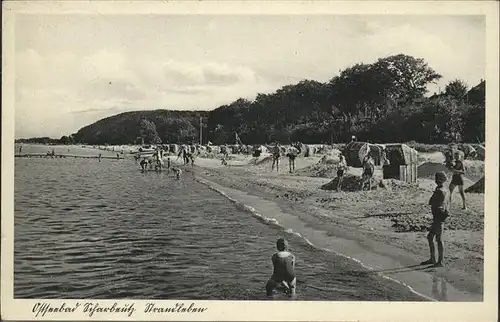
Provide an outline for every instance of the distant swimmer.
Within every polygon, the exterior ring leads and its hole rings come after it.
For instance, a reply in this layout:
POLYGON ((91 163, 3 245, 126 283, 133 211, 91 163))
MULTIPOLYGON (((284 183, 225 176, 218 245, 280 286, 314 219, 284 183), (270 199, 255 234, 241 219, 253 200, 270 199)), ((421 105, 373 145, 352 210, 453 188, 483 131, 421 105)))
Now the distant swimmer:
POLYGON ((299 153, 300 153, 298 149, 296 147, 292 146, 288 149, 287 156, 289 160, 289 171, 291 174, 294 170, 295 172, 295 160, 299 153))
POLYGON ((278 173, 279 169, 279 165, 280 151, 280 147, 277 141, 272 149, 272 160, 273 158, 272 166, 272 170, 273 172, 274 168, 276 164, 276 169, 278 173))
POLYGON ((183 171, 179 168, 176 167, 172 168, 172 172, 173 171, 175 175, 177 180, 180 180, 182 172, 183 171))
POLYGON ((295 296, 296 292, 295 260, 295 256, 287 250, 287 243, 285 239, 282 238, 278 239, 276 244, 278 251, 272 255, 273 270, 273 274, 269 280, 266 285, 266 292, 267 296, 272 296, 275 289, 280 285, 281 285, 287 289, 287 293, 292 296, 295 296))
POLYGON ((442 263, 444 254, 443 250, 442 235, 444 221, 449 215, 449 202, 448 191, 444 187, 444 183, 448 180, 445 172, 442 171, 435 174, 435 181, 437 186, 429 201, 433 218, 432 224, 429 228, 429 232, 427 236, 430 250, 430 259, 421 263, 421 265, 425 265, 434 264, 435 267, 439 267, 443 266, 442 263), (434 236, 436 240, 438 251, 438 256, 437 263, 435 257, 434 236))

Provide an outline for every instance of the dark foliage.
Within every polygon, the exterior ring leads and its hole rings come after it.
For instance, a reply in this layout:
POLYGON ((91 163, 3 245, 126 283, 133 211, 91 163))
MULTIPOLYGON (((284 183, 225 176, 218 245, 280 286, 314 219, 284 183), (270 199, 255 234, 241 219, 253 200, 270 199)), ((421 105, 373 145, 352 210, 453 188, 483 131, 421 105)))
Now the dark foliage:
POLYGON ((164 110, 129 112, 106 118, 81 129, 66 142, 76 142, 92 144, 169 143, 184 143, 199 142, 200 128, 200 116, 203 121, 203 143, 210 141, 216 144, 234 144, 236 132, 244 144, 262 144, 278 141, 285 143, 300 141, 304 143, 326 143, 345 142, 354 134, 360 140, 372 142, 402 142, 415 141, 423 143, 473 142, 484 141, 485 95, 485 81, 469 90, 462 80, 454 80, 447 85, 445 92, 425 97, 427 85, 442 77, 422 59, 400 54, 380 59, 372 64, 357 64, 342 71, 326 83, 309 80, 304 80, 294 85, 287 85, 270 94, 258 94, 253 102, 242 98, 209 112, 193 111, 172 111, 164 110))

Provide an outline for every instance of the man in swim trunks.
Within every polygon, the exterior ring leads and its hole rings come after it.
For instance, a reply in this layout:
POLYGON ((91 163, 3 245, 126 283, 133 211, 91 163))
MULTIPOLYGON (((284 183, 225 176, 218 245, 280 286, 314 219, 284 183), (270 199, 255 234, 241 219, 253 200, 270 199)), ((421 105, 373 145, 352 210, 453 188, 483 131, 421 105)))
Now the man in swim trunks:
POLYGON ((435 174, 435 181, 437 186, 429 201, 431 208, 433 219, 431 226, 429 228, 429 232, 427 236, 430 250, 430 259, 421 263, 421 265, 425 265, 434 264, 435 267, 442 267, 443 253, 443 244, 441 239, 444 221, 449 215, 449 204, 448 191, 444 187, 444 183, 448 180, 445 172, 442 171, 435 174), (438 247, 438 259, 436 263, 435 257, 434 236, 438 247))
POLYGON ((280 155, 280 148, 278 142, 276 142, 274 147, 272 149, 272 155, 273 161, 272 165, 272 169, 273 171, 276 163, 276 168, 277 172, 279 171, 278 166, 280 155))
POLYGON ((458 186, 459 193, 462 199, 463 205, 462 209, 465 210, 466 208, 466 202, 465 198, 464 187, 463 174, 465 173, 465 169, 463 163, 460 159, 460 153, 455 152, 454 156, 455 158, 451 165, 451 169, 453 173, 451 182, 449 186, 450 194, 449 199, 450 197, 450 206, 451 204, 451 200, 454 189, 458 186))
POLYGON ((285 239, 279 238, 276 244, 278 251, 272 255, 273 270, 273 274, 269 280, 266 285, 266 292, 267 296, 272 296, 275 288, 280 284, 289 290, 289 295, 294 296, 296 292, 295 259, 295 256, 291 253, 287 251, 287 243, 285 239))
POLYGON ((291 146, 288 151, 287 155, 289 160, 289 172, 292 173, 292 171, 295 171, 295 160, 298 154, 299 154, 299 150, 293 146, 291 146))
POLYGON ((363 169, 361 187, 362 192, 368 181, 368 190, 371 190, 371 187, 372 183, 371 183, 374 172, 374 164, 373 157, 372 159, 370 152, 365 158, 363 162, 363 169))
POLYGON ((342 184, 345 171, 346 169, 347 171, 347 163, 345 157, 341 151, 339 154, 339 162, 337 165, 337 176, 338 180, 337 187, 337 192, 340 192, 342 184))

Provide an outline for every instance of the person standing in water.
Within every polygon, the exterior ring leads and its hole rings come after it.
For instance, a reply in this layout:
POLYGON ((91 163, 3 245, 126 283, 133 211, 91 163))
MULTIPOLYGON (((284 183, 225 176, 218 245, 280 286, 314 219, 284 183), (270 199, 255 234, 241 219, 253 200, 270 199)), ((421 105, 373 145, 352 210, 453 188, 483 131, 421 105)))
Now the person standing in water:
POLYGON ((463 163, 460 159, 460 153, 456 151, 454 155, 455 159, 451 164, 451 169, 453 173, 451 182, 449 186, 450 194, 449 196, 450 200, 450 206, 451 204, 451 200, 455 187, 458 187, 459 193, 462 199, 463 204, 462 209, 465 210, 466 208, 466 202, 464 190, 464 183, 463 176, 465 173, 465 169, 463 163))
POLYGON ((272 160, 273 158, 272 166, 272 170, 273 172, 274 168, 276 164, 276 169, 278 173, 279 171, 279 167, 280 149, 278 142, 276 142, 275 145, 272 150, 272 160))
POLYGON ((99 162, 101 162, 102 156, 102 155, 100 152, 98 156, 99 162))
POLYGON ((429 232, 427 238, 430 250, 430 258, 427 260, 421 263, 421 265, 425 265, 434 264, 435 267, 443 267, 442 263, 444 254, 442 239, 443 224, 445 220, 449 215, 449 202, 448 191, 444 187, 444 183, 448 180, 445 172, 442 171, 435 174, 435 181, 437 186, 429 201, 433 218, 432 224, 429 228, 429 232), (437 263, 435 256, 434 237, 436 240, 438 251, 438 256, 437 263))
POLYGON ((341 190, 343 180, 345 171, 347 170, 347 163, 345 157, 342 152, 339 155, 339 162, 337 165, 337 176, 338 180, 337 187, 337 192, 340 192, 341 190))
POLYGON ((278 251, 272 255, 273 273, 271 277, 268 281, 266 285, 266 292, 267 296, 272 296, 274 291, 279 284, 283 285, 288 291, 289 295, 294 296, 296 293, 296 286, 295 263, 295 256, 287 250, 287 243, 285 239, 279 238, 276 244, 278 251))

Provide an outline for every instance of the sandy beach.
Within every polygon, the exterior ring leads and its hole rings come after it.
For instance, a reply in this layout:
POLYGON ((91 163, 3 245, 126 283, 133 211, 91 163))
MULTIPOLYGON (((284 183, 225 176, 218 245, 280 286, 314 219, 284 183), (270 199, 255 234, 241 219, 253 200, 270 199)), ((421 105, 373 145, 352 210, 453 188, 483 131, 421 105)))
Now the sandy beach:
MULTIPOLYGON (((279 172, 271 172, 271 158, 265 155, 258 158, 240 155, 231 155, 227 166, 223 166, 219 159, 197 157, 194 169, 187 165, 184 171, 192 171, 199 180, 234 201, 293 232, 302 236, 314 245, 354 259, 375 273, 404 284, 428 299, 444 301, 481 301, 483 289, 483 269, 484 193, 467 193, 468 209, 463 212, 458 193, 453 196, 451 215, 446 224, 444 233, 445 253, 445 268, 427 268, 418 264, 429 257, 426 235, 431 216, 427 202, 435 186, 432 178, 435 172, 443 169, 441 153, 422 153, 418 184, 412 185, 390 179, 386 188, 377 187, 369 191, 359 192, 353 187, 362 169, 350 168, 344 181, 348 191, 338 193, 321 187, 328 184, 335 176, 334 152, 328 156, 320 155, 296 159, 296 173, 288 174, 288 159, 281 157, 279 172)), ((475 182, 484 170, 480 161, 468 161, 465 188, 475 182)), ((375 177, 381 178, 381 169, 376 169, 375 177)))
MULTIPOLYGON (((446 223, 444 235, 445 259, 443 268, 432 268, 418 265, 429 256, 426 234, 432 218, 427 202, 435 187, 434 174, 439 171, 448 171, 444 165, 444 155, 439 152, 419 153, 418 184, 409 184, 395 180, 385 180, 385 187, 374 186, 371 191, 359 191, 360 168, 350 167, 345 176, 342 193, 334 192, 332 181, 335 177, 338 150, 334 149, 329 152, 296 159, 295 171, 289 174, 287 157, 281 157, 278 172, 271 170, 271 156, 265 153, 258 157, 247 155, 229 155, 227 167, 221 164, 220 155, 196 156, 194 167, 184 166, 184 171, 193 173, 198 180, 232 200, 249 211, 256 212, 266 220, 276 224, 304 238, 313 245, 353 259, 374 273, 403 284, 429 300, 450 301, 481 301, 483 297, 483 277, 484 193, 466 193, 468 210, 461 210, 461 201, 457 191, 453 196, 451 214, 446 223)), ((464 160, 466 171, 463 188, 467 188, 484 176, 484 162, 476 160, 464 160)), ((106 150, 122 150, 126 153, 137 150, 138 146, 107 146, 106 150)), ((376 183, 382 178, 381 167, 376 167, 374 177, 376 183)), ((173 164, 181 164, 181 160, 174 154, 169 154, 173 164)))

